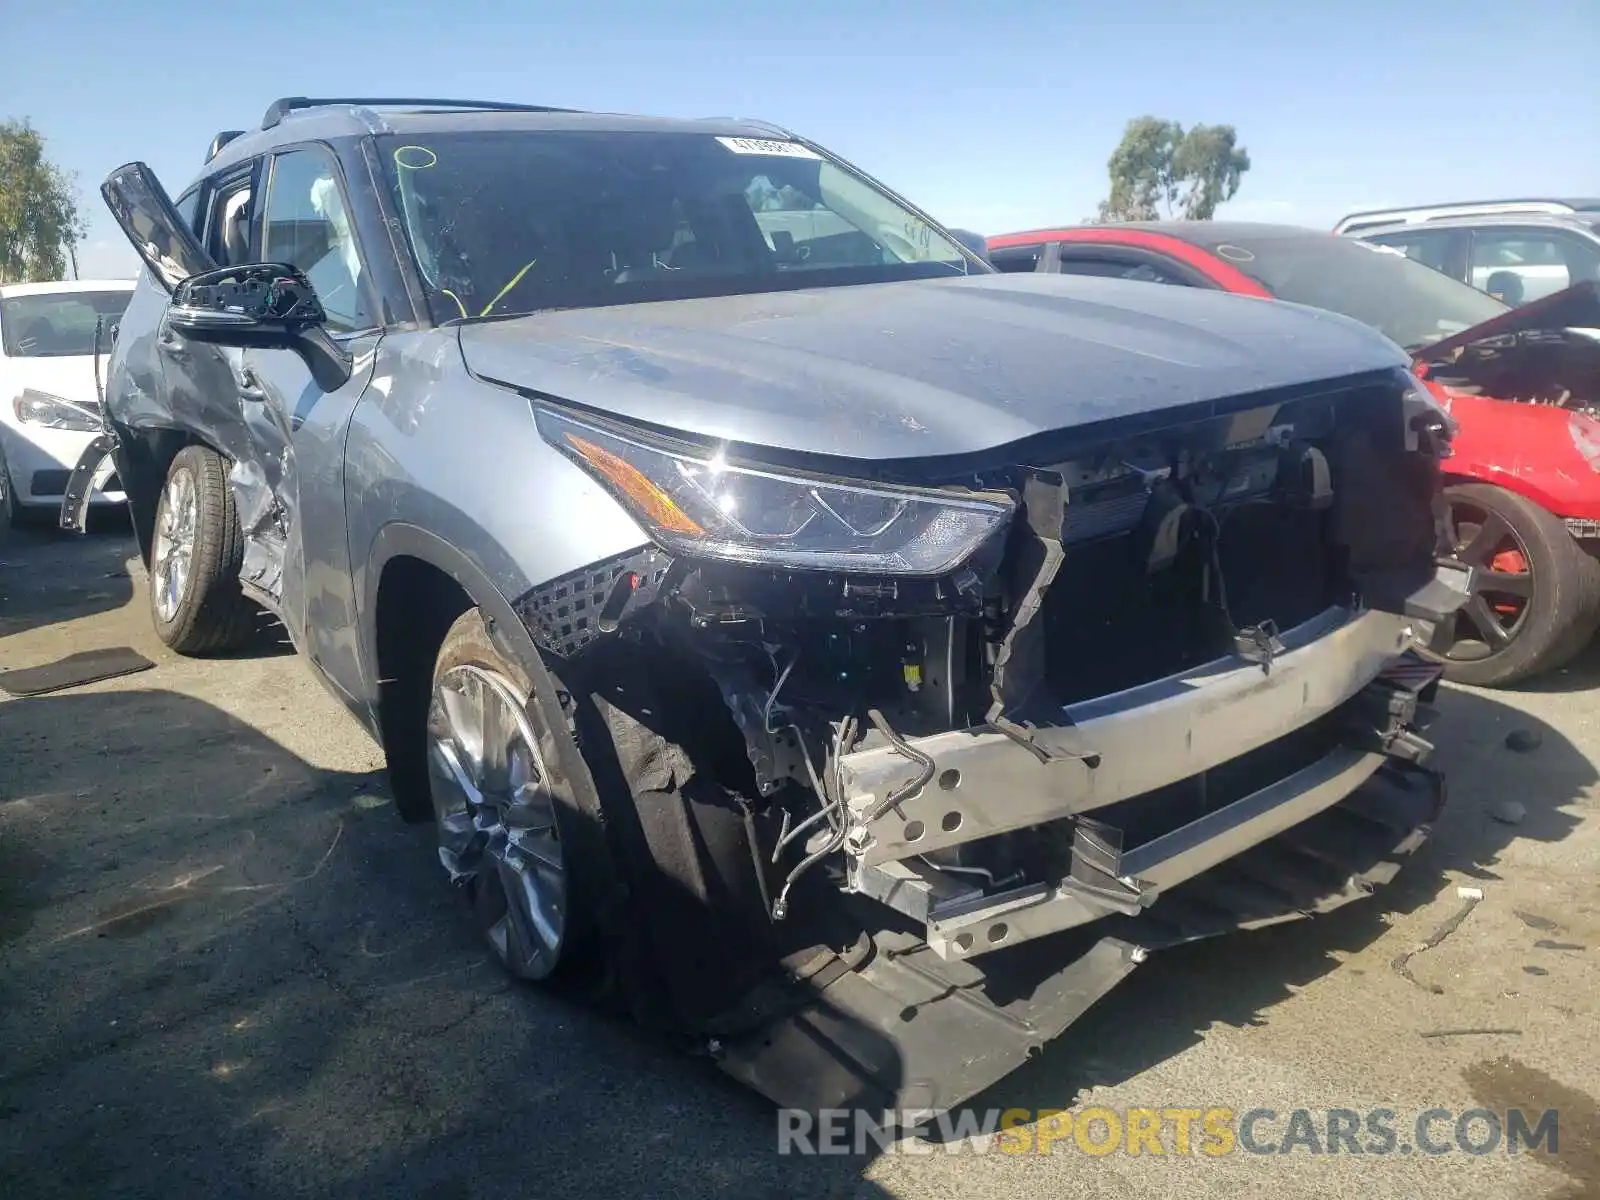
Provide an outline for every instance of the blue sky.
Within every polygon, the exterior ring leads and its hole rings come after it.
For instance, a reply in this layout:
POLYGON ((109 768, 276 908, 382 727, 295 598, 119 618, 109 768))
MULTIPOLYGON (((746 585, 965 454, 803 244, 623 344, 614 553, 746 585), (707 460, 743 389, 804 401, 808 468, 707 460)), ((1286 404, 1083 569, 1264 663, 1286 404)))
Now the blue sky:
POLYGON ((198 171, 205 146, 218 130, 255 123, 272 97, 288 94, 420 94, 515 100, 584 108, 691 116, 759 116, 802 131, 873 173, 948 223, 989 233, 1086 217, 1106 191, 1105 163, 1127 119, 1147 112, 1183 122, 1234 123, 1255 164, 1225 215, 1328 226, 1345 211, 1367 205, 1527 194, 1600 194, 1600 0, 1350 0, 1336 5, 1277 0, 1103 2, 819 0, 780 4, 639 0, 517 7, 474 0, 322 0, 314 5, 188 6, 199 15, 185 22, 145 15, 125 0, 0 0, 7 60, 0 74, 0 117, 31 117, 59 163, 76 172, 93 222, 82 273, 132 274, 133 258, 98 199, 98 182, 121 161, 145 159, 175 194, 198 171))

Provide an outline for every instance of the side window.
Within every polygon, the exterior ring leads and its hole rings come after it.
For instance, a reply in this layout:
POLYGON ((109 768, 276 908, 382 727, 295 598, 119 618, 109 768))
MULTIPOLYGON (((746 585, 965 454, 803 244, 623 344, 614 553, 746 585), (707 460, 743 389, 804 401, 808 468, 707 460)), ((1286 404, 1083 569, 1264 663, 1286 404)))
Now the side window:
POLYGON ((217 183, 211 192, 203 240, 206 249, 214 261, 223 266, 233 266, 251 262, 251 228, 253 211, 251 177, 247 174, 226 179, 217 183))
POLYGON ((1509 229, 1473 231, 1470 282, 1475 286, 1514 306, 1544 297, 1564 289, 1583 277, 1582 264, 1569 263, 1566 252, 1568 237, 1562 233, 1542 230, 1509 229))
POLYGON ((306 274, 328 316, 329 329, 342 333, 368 328, 375 324, 363 281, 362 263, 337 173, 329 156, 318 148, 288 151, 275 157, 266 193, 261 260, 271 262, 287 262, 306 274))
POLYGON ((1132 261, 1125 259, 1103 257, 1073 256, 1063 252, 1060 263, 1061 273, 1117 278, 1140 282, 1159 283, 1180 286, 1189 286, 1189 281, 1177 273, 1147 261, 1132 261))
POLYGON ((1449 257, 1451 234, 1448 230, 1409 230, 1374 236, 1365 240, 1397 250, 1409 258, 1442 273, 1449 273, 1449 257))
POLYGON ((1043 245, 1035 245, 991 249, 990 258, 996 269, 1004 273, 1030 273, 1035 271, 1043 251, 1043 245))
POLYGON ((201 232, 197 222, 199 211, 200 190, 197 186, 186 193, 176 201, 174 206, 185 225, 192 232, 199 236, 201 232))

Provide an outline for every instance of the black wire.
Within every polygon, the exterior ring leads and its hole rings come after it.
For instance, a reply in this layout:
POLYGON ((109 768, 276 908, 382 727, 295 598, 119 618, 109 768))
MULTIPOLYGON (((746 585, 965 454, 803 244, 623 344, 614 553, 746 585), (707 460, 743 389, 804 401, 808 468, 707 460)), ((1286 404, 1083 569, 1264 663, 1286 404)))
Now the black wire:
POLYGON ((97 399, 101 406, 103 412, 105 401, 105 396, 100 369, 101 341, 104 319, 103 315, 97 315, 96 319, 93 346, 93 361, 94 379, 97 399))

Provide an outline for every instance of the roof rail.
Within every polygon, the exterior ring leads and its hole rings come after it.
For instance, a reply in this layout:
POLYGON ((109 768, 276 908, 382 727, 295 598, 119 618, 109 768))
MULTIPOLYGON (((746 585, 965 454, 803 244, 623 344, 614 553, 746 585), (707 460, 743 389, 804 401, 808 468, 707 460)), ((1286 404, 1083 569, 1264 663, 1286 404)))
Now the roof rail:
POLYGON ((241 130, 226 130, 218 133, 211 142, 205 157, 205 162, 209 163, 218 153, 221 149, 234 140, 244 135, 245 131, 241 130))
POLYGON ((1585 200, 1537 199, 1509 199, 1505 200, 1473 201, 1367 210, 1349 213, 1336 224, 1333 232, 1342 233, 1385 225, 1421 224, 1431 221, 1479 215, 1512 215, 1526 213, 1550 215, 1567 215, 1588 210, 1593 201, 1585 200))
POLYGON ((505 102, 397 97, 378 98, 364 97, 331 97, 327 98, 285 97, 274 101, 269 106, 261 122, 261 130, 269 129, 278 125, 286 116, 295 111, 323 106, 346 105, 372 108, 384 107, 447 108, 490 111, 559 113, 579 111, 549 106, 505 102))

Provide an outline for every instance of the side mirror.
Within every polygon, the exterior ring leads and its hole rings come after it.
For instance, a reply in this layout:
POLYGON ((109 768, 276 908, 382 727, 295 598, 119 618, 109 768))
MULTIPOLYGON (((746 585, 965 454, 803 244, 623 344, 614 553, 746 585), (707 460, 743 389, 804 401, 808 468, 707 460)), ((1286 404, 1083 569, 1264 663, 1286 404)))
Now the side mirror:
POLYGON ((284 264, 253 264, 205 272, 183 280, 175 290, 167 318, 172 328, 191 340, 213 344, 244 347, 292 348, 297 338, 307 330, 322 325, 326 317, 310 283, 297 269, 284 264))
POLYGON ((301 356, 324 391, 335 390, 351 377, 351 357, 329 337, 324 327, 326 316, 312 286, 301 271, 285 263, 255 263, 209 271, 186 278, 177 286, 166 315, 169 326, 189 341, 230 347, 292 350, 301 356))
POLYGON ((987 264, 993 265, 989 253, 987 239, 982 235, 972 231, 963 229, 951 229, 951 234, 969 251, 987 264))

